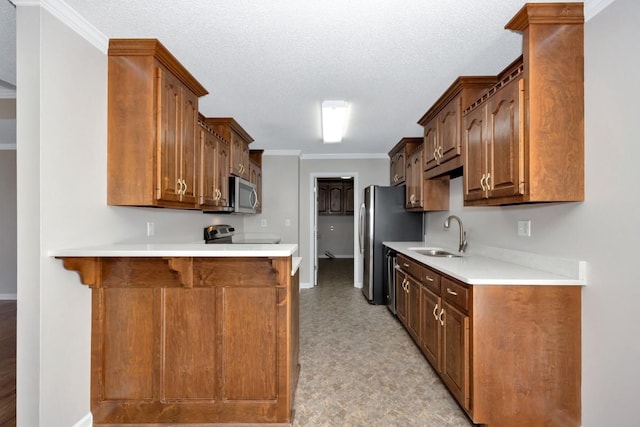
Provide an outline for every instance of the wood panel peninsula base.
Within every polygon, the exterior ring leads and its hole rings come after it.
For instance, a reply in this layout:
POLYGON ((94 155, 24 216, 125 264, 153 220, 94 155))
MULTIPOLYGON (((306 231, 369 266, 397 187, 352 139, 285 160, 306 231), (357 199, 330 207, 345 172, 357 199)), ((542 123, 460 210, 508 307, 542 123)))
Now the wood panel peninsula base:
POLYGON ((299 273, 292 274, 292 257, 74 257, 60 256, 66 269, 79 271, 82 282, 92 288, 91 411, 95 425, 182 423, 187 424, 256 423, 287 424, 293 421, 293 403, 298 378, 299 326, 299 273))

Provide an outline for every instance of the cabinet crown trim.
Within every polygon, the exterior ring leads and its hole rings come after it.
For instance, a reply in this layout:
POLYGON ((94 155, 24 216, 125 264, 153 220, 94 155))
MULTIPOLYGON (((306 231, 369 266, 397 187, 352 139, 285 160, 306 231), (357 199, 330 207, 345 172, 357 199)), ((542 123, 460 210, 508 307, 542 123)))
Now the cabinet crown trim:
POLYGON ((505 26, 505 29, 516 31, 523 31, 531 24, 584 24, 583 3, 526 3, 520 10, 505 26))
POLYGON ((444 107, 467 86, 486 85, 488 88, 496 83, 496 76, 459 76, 440 97, 422 117, 418 120, 418 124, 424 126, 437 115, 440 111, 444 107))
POLYGON ((195 78, 169 51, 158 39, 109 39, 109 45, 108 56, 152 56, 179 78, 181 82, 187 86, 196 96, 200 97, 209 93, 195 78))
POLYGON ((254 140, 247 132, 234 118, 228 117, 209 117, 204 119, 205 123, 210 126, 227 126, 240 136, 243 140, 249 143, 253 142, 254 140))

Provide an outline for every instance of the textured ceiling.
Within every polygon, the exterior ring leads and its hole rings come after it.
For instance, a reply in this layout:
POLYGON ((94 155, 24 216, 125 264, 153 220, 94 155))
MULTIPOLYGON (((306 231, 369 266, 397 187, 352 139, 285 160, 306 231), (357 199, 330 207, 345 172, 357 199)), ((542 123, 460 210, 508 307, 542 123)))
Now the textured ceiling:
POLYGON ((188 2, 171 0, 65 0, 69 5, 108 38, 158 38, 211 93, 200 99, 200 111, 206 116, 233 116, 255 140, 251 147, 275 150, 300 150, 303 155, 330 154, 385 154, 403 136, 421 136, 422 129, 416 122, 457 76, 496 74, 521 53, 521 35, 505 30, 504 26, 525 2, 521 0, 272 0, 193 0, 188 2), (345 138, 341 144, 321 144, 320 102, 326 99, 346 99, 350 104, 350 116, 345 138))

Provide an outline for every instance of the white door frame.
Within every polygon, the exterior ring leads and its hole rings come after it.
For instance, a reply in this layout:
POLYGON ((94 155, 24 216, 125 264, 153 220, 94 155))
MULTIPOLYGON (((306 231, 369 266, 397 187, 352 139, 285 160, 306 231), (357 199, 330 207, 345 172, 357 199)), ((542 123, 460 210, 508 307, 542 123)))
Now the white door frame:
POLYGON ((315 172, 310 174, 310 186, 308 194, 310 194, 310 225, 310 252, 309 256, 312 261, 312 268, 313 270, 311 275, 313 287, 317 286, 318 257, 317 252, 317 178, 326 178, 343 177, 348 176, 353 178, 353 182, 354 190, 353 194, 354 200, 354 218, 353 222, 354 230, 353 251, 354 255, 353 272, 354 288, 363 286, 359 280, 359 268, 361 264, 361 256, 359 248, 359 216, 355 214, 360 205, 360 197, 358 172, 315 172))

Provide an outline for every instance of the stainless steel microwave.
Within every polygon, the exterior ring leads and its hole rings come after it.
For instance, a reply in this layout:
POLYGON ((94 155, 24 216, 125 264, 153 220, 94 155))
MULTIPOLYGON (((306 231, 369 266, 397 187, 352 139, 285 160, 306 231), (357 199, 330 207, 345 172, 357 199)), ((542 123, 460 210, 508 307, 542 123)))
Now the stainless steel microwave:
POLYGON ((233 213, 256 214, 256 207, 258 203, 258 197, 256 187, 254 184, 246 180, 236 176, 229 176, 229 199, 231 211, 233 213))

